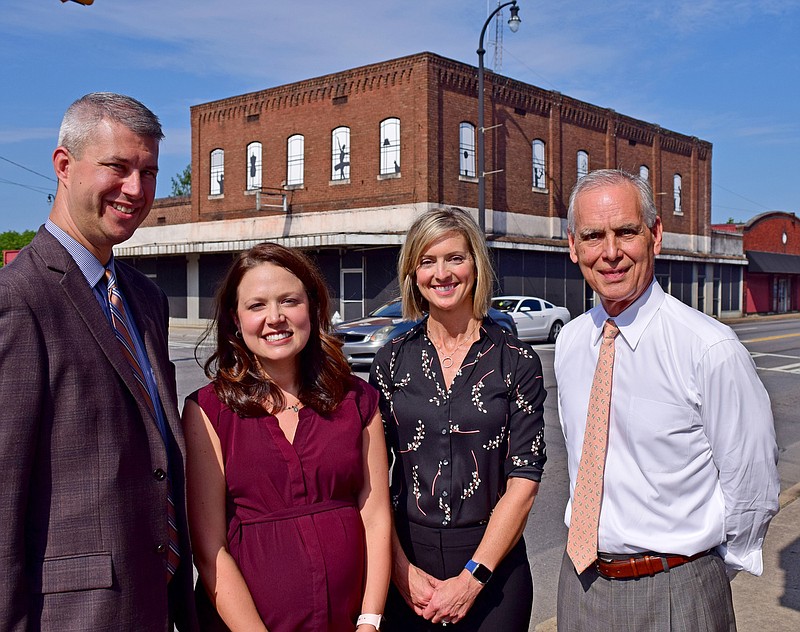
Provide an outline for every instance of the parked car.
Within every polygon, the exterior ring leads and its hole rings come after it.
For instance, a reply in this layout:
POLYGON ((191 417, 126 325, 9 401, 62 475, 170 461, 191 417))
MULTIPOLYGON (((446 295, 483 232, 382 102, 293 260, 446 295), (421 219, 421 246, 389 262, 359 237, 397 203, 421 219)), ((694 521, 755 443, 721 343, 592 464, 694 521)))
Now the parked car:
MULTIPOLYGON (((402 320, 402 307, 400 299, 395 299, 378 308, 365 317, 341 323, 335 326, 334 330, 336 334, 343 342, 343 351, 350 365, 371 365, 378 350, 388 341, 409 330, 420 321, 402 320)), ((516 326, 512 317, 500 311, 492 308, 489 312, 489 316, 510 332, 516 335, 516 326)))
POLYGON ((515 321, 519 338, 524 341, 546 340, 554 343, 563 325, 570 321, 571 315, 565 307, 560 307, 540 298, 528 296, 497 296, 492 301, 492 307, 510 315, 515 321))

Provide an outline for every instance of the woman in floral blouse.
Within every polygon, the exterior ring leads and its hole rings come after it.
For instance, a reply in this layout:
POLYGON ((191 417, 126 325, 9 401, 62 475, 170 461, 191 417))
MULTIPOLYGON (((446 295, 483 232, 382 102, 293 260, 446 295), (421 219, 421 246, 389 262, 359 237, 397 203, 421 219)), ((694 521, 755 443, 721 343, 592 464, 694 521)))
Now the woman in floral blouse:
POLYGON ((413 223, 401 252, 398 269, 405 318, 414 319, 429 314, 418 326, 390 342, 377 354, 370 380, 380 391, 382 414, 392 461, 391 489, 394 514, 392 586, 386 608, 385 630, 434 630, 457 622, 457 630, 527 631, 533 601, 531 573, 522 534, 539 485, 545 461, 543 404, 545 399, 541 362, 531 347, 510 335, 487 316, 494 280, 486 243, 475 221, 459 208, 429 210, 413 223))

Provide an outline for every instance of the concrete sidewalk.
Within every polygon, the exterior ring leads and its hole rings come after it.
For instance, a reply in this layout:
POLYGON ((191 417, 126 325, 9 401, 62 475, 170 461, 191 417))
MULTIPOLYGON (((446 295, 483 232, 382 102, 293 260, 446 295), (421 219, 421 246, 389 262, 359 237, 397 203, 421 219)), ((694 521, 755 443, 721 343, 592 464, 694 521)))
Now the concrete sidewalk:
POLYGON ((795 632, 800 630, 800 501, 800 482, 781 494, 781 510, 771 523, 767 534, 763 552, 764 573, 760 578, 745 573, 740 573, 732 582, 733 596, 738 632, 795 632))

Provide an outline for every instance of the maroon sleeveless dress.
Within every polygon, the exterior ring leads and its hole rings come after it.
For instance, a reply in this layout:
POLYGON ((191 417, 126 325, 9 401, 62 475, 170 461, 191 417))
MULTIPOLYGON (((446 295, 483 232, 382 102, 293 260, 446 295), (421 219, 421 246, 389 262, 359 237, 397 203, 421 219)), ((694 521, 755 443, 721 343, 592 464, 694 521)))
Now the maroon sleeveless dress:
POLYGON ((365 537, 356 497, 363 486, 362 431, 377 411, 378 393, 361 379, 353 377, 351 388, 338 408, 327 417, 302 407, 293 444, 287 440, 273 415, 243 419, 220 402, 210 384, 188 396, 202 408, 219 436, 224 461, 227 492, 226 508, 229 551, 241 570, 263 621, 271 632, 353 631, 360 611, 365 579, 365 537))

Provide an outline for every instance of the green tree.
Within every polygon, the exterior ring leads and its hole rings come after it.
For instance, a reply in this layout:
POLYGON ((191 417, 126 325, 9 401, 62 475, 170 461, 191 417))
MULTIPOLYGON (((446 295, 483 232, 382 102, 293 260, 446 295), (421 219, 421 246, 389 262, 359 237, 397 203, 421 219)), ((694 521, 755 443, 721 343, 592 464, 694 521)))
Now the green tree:
POLYGON ((172 188, 171 197, 183 196, 191 194, 191 163, 186 166, 184 170, 171 179, 172 188))
MULTIPOLYGON (((7 231, 0 234, 0 251, 7 250, 18 250, 29 243, 35 235, 35 231, 31 230, 26 230, 21 233, 14 231, 7 231)), ((0 258, 0 268, 3 265, 2 258, 0 258)))

